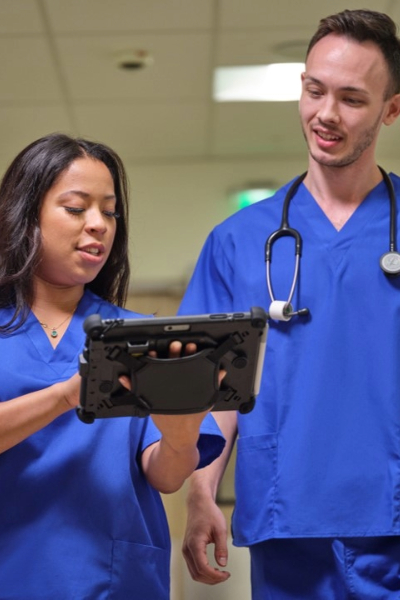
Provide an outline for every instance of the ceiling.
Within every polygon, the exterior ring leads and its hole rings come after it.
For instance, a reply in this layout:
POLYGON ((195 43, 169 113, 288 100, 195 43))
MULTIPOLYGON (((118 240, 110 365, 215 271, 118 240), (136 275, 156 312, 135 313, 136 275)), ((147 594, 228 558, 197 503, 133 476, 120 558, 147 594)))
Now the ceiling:
MULTIPOLYGON (((0 0, 0 108, 0 161, 6 161, 32 140, 51 131, 60 130, 101 140, 110 144, 129 162, 138 162, 274 155, 282 156, 304 154, 304 144, 298 129, 297 115, 292 103, 214 103, 211 98, 213 68, 222 65, 240 65, 297 60, 303 60, 305 45, 322 16, 347 8, 369 7, 387 12, 400 24, 400 0, 337 0, 299 1, 295 0, 100 0, 0 0), (148 52, 154 60, 153 65, 140 70, 123 70, 118 65, 120 58, 139 51, 148 52)), ((385 140, 389 152, 398 147, 396 133, 389 130, 385 140)))
MULTIPOLYGON (((127 166, 143 169, 136 179, 155 173, 149 168, 155 165, 164 176, 165 165, 172 165, 168 181, 180 181, 179 166, 202 162, 201 170, 187 172, 187 178, 197 174, 206 187, 209 178, 206 166, 233 162, 228 177, 235 176, 235 161, 287 161, 305 157, 305 146, 299 126, 296 103, 259 102, 217 104, 211 99, 213 71, 216 66, 241 65, 303 60, 307 42, 315 30, 321 17, 348 8, 370 8, 387 12, 400 26, 400 0, 235 0, 0 0, 0 166, 2 170, 25 145, 49 132, 60 131, 106 142, 120 154, 127 166), (121 59, 148 52, 153 65, 142 69, 122 70, 119 65, 121 59)), ((160 269, 168 280, 174 277, 173 268, 190 269, 207 229, 221 217, 215 213, 196 232, 194 225, 177 242, 179 247, 174 260, 154 252, 153 271, 136 249, 138 267, 154 279, 161 276, 160 269), (191 257, 183 259, 179 249, 197 235, 199 239, 191 257)), ((382 156, 397 156, 399 149, 398 127, 389 127, 382 131, 379 151, 382 156)), ((145 221, 158 212, 155 203, 142 215, 145 221)), ((210 199, 208 209, 199 210, 199 221, 206 210, 212 211, 216 203, 210 199)), ((158 225, 161 238, 165 217, 160 215, 158 225)), ((181 205, 176 202, 182 220, 186 217, 181 205)), ((228 186, 229 182, 221 179, 220 188, 228 186)), ((159 197, 158 188, 153 191, 154 199, 159 197)), ((140 193, 147 191, 143 182, 140 193)))

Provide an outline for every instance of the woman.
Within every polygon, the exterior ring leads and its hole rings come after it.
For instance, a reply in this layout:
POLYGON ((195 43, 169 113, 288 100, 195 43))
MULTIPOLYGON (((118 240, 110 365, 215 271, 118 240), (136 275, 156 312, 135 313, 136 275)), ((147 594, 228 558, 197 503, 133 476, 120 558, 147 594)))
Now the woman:
MULTIPOLYGON (((106 318, 135 316, 123 309, 129 277, 127 238, 127 184, 124 168, 118 156, 107 146, 54 133, 38 140, 23 150, 10 165, 0 187, 0 219, 3 227, 0 242, 0 453, 0 598, 24 600, 120 599, 161 600, 169 598, 169 534, 159 492, 175 492, 194 468, 207 464, 220 453, 224 442, 209 415, 198 433, 204 414, 178 416, 156 416, 154 420, 129 418, 97 420, 92 426, 81 423, 73 410, 79 402, 80 378, 76 371, 84 340, 83 320, 95 312, 106 318)), ((171 349, 171 356, 179 355, 179 345, 171 349)))

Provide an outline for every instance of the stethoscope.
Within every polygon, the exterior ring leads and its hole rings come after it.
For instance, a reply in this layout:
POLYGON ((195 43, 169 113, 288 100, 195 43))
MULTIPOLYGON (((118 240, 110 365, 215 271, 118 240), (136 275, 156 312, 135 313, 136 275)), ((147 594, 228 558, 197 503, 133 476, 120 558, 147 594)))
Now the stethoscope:
MULTIPOLYGON (((302 308, 294 311, 291 303, 298 280, 299 275, 300 261, 302 250, 302 238, 299 232, 289 226, 288 214, 289 210, 289 205, 298 188, 308 173, 306 171, 296 179, 290 187, 285 197, 282 211, 282 215, 280 227, 267 238, 265 245, 265 254, 267 286, 271 300, 269 311, 270 318, 281 321, 288 321, 294 316, 307 316, 310 312, 308 308, 302 308), (275 241, 282 237, 292 237, 295 242, 295 262, 293 279, 288 298, 286 301, 275 300, 271 280, 272 247, 275 241)), ((379 167, 386 185, 390 202, 390 219, 389 252, 384 253, 380 258, 380 266, 386 275, 391 276, 398 276, 400 273, 400 253, 397 252, 396 241, 396 212, 397 212, 394 188, 391 180, 385 171, 379 167)))

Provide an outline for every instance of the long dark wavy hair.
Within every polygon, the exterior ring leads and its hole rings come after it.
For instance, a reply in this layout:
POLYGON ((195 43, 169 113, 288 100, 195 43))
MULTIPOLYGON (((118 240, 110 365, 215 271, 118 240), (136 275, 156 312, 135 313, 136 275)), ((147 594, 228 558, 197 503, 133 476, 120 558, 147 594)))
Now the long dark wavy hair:
POLYGON ((110 255, 106 263, 95 279, 85 286, 102 298, 120 306, 124 305, 127 295, 130 274, 128 252, 128 184, 125 169, 119 156, 110 148, 103 144, 79 138, 72 138, 64 134, 54 133, 36 140, 19 153, 8 168, 0 185, 0 308, 11 307, 15 309, 12 318, 0 328, 0 333, 12 332, 25 322, 33 301, 33 285, 34 275, 41 258, 41 233, 39 225, 39 216, 44 197, 60 175, 76 159, 88 157, 101 161, 108 167, 113 180, 116 198, 116 210, 120 216, 116 222, 116 234, 110 255))

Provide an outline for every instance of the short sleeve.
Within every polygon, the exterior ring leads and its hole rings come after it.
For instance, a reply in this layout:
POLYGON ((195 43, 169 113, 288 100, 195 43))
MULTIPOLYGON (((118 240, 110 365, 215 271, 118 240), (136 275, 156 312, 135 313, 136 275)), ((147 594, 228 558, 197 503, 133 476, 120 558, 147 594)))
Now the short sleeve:
MULTIPOLYGON (((220 455, 225 445, 225 440, 212 414, 207 414, 201 425, 198 446, 200 457, 198 468, 202 468, 208 465, 220 455)), ((141 445, 140 451, 143 452, 146 447, 160 440, 161 436, 160 432, 154 424, 150 417, 146 417, 147 422, 141 445)))

